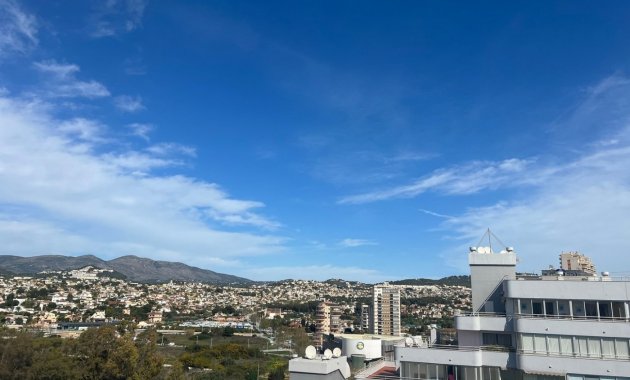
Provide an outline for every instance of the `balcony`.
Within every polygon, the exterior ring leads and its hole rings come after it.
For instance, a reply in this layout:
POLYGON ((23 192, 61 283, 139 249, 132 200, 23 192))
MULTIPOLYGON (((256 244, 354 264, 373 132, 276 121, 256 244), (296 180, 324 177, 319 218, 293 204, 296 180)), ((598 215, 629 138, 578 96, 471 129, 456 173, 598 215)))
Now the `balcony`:
POLYGON ((600 376, 605 373, 607 377, 616 377, 627 376, 630 372, 630 361, 618 359, 588 358, 582 357, 561 356, 534 354, 527 354, 520 352, 517 355, 518 367, 527 372, 535 372, 543 369, 547 372, 560 374, 573 373, 588 375, 600 376))
POLYGON ((507 318, 504 314, 490 313, 472 313, 461 315, 455 317, 455 322, 457 330, 478 331, 498 331, 503 332, 512 330, 512 323, 511 318, 507 318))
POLYGON ((563 335, 598 336, 602 335, 608 337, 623 337, 630 336, 630 323, 627 323, 625 319, 595 319, 578 318, 566 316, 555 318, 548 316, 520 315, 516 315, 514 319, 514 331, 520 333, 533 333, 563 335))
POLYGON ((395 346, 395 353, 397 362, 403 361, 442 364, 449 365, 457 365, 478 367, 483 366, 490 366, 503 368, 514 367, 516 360, 515 352, 509 349, 500 347, 471 347, 434 345, 430 347, 413 347, 395 346))

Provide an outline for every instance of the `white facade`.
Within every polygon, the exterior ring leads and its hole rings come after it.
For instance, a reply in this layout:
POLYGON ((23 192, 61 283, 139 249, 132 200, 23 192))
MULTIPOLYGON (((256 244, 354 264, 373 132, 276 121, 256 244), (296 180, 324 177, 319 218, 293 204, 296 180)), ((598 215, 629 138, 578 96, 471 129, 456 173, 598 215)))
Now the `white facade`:
POLYGON ((517 278, 515 270, 516 256, 511 250, 500 253, 480 253, 473 250, 469 255, 474 313, 455 317, 459 346, 435 347, 396 347, 396 359, 400 367, 401 378, 447 380, 630 380, 630 281, 592 276, 577 277, 551 276, 517 278))
POLYGON ((342 356, 352 357, 354 355, 364 355, 366 361, 382 358, 382 340, 372 338, 368 336, 363 337, 359 335, 359 338, 354 338, 342 337, 342 356))

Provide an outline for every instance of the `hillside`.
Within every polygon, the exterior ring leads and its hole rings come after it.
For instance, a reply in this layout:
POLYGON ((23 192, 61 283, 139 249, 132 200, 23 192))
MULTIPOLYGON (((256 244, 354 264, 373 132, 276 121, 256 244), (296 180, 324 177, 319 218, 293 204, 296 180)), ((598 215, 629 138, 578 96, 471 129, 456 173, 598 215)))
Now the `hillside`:
POLYGON ((436 279, 427 279, 423 278, 413 279, 408 279, 396 281, 390 281, 391 284, 400 285, 442 285, 461 286, 470 287, 471 285, 470 276, 466 275, 462 275, 458 276, 450 276, 435 280, 436 279))
POLYGON ((193 281, 217 284, 240 283, 250 283, 251 280, 231 275, 219 273, 208 270, 190 266, 177 262, 158 261, 134 256, 123 256, 112 260, 106 261, 92 255, 77 256, 49 255, 26 257, 7 255, 0 255, 0 273, 6 272, 18 275, 32 275, 44 271, 56 271, 78 269, 89 265, 103 269, 111 269, 124 275, 128 280, 138 282, 193 281))

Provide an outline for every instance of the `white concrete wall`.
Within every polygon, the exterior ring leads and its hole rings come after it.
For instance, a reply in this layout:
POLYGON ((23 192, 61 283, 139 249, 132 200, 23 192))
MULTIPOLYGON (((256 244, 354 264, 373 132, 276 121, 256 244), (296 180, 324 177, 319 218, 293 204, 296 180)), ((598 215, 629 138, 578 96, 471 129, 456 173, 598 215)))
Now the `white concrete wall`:
POLYGON ((345 356, 350 357, 353 355, 365 355, 366 360, 370 360, 375 359, 382 357, 382 340, 378 339, 356 339, 342 338, 342 355, 345 356), (360 348, 362 345, 362 349, 360 348))
POLYGON ((609 360, 586 358, 578 358, 537 355, 517 354, 517 360, 519 368, 525 371, 555 373, 562 375, 568 373, 599 376, 605 377, 626 376, 630 375, 630 361, 622 360, 609 360))
POLYGON ((565 280, 561 281, 555 280, 550 281, 534 280, 510 280, 505 283, 506 297, 513 298, 531 298, 555 300, 555 299, 580 300, 622 301, 627 300, 630 293, 630 282, 626 281, 583 281, 565 280))

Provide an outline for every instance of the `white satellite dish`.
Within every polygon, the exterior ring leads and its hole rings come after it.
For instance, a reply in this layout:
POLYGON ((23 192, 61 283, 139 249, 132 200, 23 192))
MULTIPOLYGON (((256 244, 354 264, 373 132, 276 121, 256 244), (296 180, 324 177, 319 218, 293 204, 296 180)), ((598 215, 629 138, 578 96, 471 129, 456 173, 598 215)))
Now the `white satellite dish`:
POLYGON ((410 347, 413 346, 414 342, 414 341, 411 337, 407 337, 405 340, 405 345, 406 347, 410 347))
POLYGON ((341 353, 341 349, 337 347, 335 347, 332 352, 333 357, 336 358, 340 357, 342 352, 341 353))
POLYGON ((333 354, 331 350, 329 349, 327 349, 325 350, 323 355, 324 359, 328 360, 332 358, 333 354))
POLYGON ((423 340, 421 336, 415 336, 412 338, 413 344, 414 346, 418 346, 419 347, 423 346, 423 340))
POLYGON ((485 247, 478 247, 477 250, 478 253, 483 254, 488 253, 487 248, 485 247))
POLYGON ((309 345, 305 350, 305 356, 307 359, 311 359, 311 360, 316 358, 317 352, 315 347, 311 345, 309 345))

